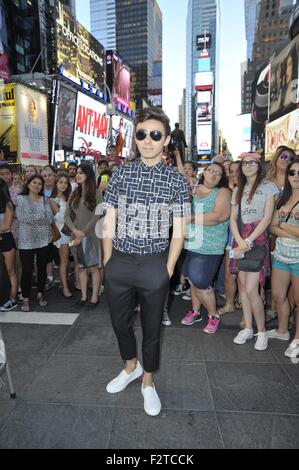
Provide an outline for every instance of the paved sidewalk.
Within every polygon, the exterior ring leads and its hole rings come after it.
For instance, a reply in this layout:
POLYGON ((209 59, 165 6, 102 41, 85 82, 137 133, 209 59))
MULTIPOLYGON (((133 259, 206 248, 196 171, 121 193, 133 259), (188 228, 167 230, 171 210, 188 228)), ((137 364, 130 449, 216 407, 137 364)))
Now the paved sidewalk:
MULTIPOLYGON (((253 340, 243 346, 236 346, 232 340, 238 330, 241 312, 224 315, 217 335, 206 335, 202 330, 206 323, 206 316, 203 322, 190 327, 182 326, 179 321, 191 305, 179 298, 173 299, 170 316, 173 321, 172 327, 163 328, 161 369, 155 380, 162 404, 162 411, 159 417, 152 418, 144 414, 140 380, 131 384, 123 393, 113 396, 105 392, 106 383, 121 371, 122 365, 104 297, 96 311, 89 311, 74 306, 75 299, 65 300, 56 288, 47 294, 49 305, 46 309, 35 308, 40 315, 33 315, 35 322, 20 324, 17 319, 28 314, 14 314, 14 323, 0 322, 17 396, 16 400, 10 400, 8 384, 0 390, 0 448, 51 448, 148 449, 299 448, 299 364, 293 364, 283 355, 288 343, 271 339, 269 350, 262 352, 255 351, 253 340), (68 314, 68 321, 63 322, 63 314, 68 314)), ((140 321, 137 313, 135 326, 140 350, 141 336, 140 321)), ((269 327, 275 327, 275 321, 269 327)))

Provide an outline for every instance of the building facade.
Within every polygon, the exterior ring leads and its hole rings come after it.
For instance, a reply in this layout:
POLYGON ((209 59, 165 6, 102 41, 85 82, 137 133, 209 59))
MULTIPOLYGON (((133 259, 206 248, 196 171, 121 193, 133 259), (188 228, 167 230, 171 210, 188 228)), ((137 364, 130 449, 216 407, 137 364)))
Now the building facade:
POLYGON ((242 114, 246 114, 251 112, 252 100, 252 84, 257 73, 260 68, 265 64, 286 45, 288 38, 289 21, 293 10, 293 0, 258 0, 254 2, 254 0, 245 0, 245 17, 247 46, 247 63, 245 69, 243 64, 242 83, 242 114))
POLYGON ((213 94, 212 113, 212 153, 217 153, 218 148, 217 127, 218 99, 217 92, 218 88, 219 66, 219 47, 220 21, 220 2, 217 0, 189 0, 187 17, 186 70, 186 117, 185 121, 186 131, 186 140, 193 155, 197 153, 196 134, 196 126, 197 122, 196 111, 196 95, 195 86, 196 74, 201 71, 212 72, 214 85, 213 94), (211 41, 207 50, 208 58, 203 68, 203 58, 199 59, 201 54, 198 48, 197 37, 204 34, 211 35, 211 41))
POLYGON ((142 107, 143 100, 155 106, 162 106, 162 13, 156 0, 90 0, 91 12, 91 32, 106 48, 115 50, 130 67, 133 72, 134 79, 132 83, 131 95, 136 98, 137 108, 142 107))

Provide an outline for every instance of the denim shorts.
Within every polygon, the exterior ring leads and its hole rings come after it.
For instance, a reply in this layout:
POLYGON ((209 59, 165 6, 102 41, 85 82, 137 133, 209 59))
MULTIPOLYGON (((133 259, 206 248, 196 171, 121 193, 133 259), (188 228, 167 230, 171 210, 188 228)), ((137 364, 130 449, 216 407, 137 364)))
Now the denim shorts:
POLYGON ((293 276, 295 277, 299 277, 299 263, 287 264, 289 263, 284 263, 278 260, 274 257, 272 259, 272 269, 276 269, 281 271, 288 272, 293 276))
POLYGON ((215 279, 219 270, 223 255, 207 255, 195 253, 190 251, 186 250, 186 255, 183 266, 182 271, 183 275, 188 279, 191 285, 201 290, 205 290, 210 288, 214 286, 215 279))

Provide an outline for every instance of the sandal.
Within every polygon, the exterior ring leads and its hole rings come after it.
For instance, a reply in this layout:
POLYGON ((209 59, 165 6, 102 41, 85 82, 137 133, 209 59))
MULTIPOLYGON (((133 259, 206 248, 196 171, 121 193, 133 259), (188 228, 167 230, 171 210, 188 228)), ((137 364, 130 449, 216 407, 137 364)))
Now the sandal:
POLYGON ((21 311, 25 312, 29 312, 30 311, 29 304, 29 300, 25 300, 23 299, 21 307, 21 311))
POLYGON ((45 301, 42 294, 39 294, 37 297, 37 301, 40 307, 46 307, 48 304, 46 300, 45 301))
POLYGON ((235 309, 238 310, 242 310, 242 303, 238 300, 236 300, 235 303, 235 309))
POLYGON ((222 315, 227 313, 231 313, 235 311, 235 308, 234 304, 226 304, 221 308, 219 310, 219 314, 222 315))

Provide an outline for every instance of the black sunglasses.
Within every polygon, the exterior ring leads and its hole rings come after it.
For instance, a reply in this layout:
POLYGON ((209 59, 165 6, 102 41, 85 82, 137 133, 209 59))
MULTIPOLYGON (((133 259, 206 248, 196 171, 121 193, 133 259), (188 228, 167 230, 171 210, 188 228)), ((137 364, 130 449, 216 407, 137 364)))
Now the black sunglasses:
POLYGON ((162 141, 161 140, 164 135, 161 131, 154 130, 150 132, 149 132, 145 130, 138 130, 136 133, 136 139, 139 141, 144 141, 148 134, 149 134, 151 139, 156 142, 162 141))
POLYGON ((292 169, 288 171, 288 175, 292 177, 297 176, 299 176, 299 170, 294 170, 292 169))

